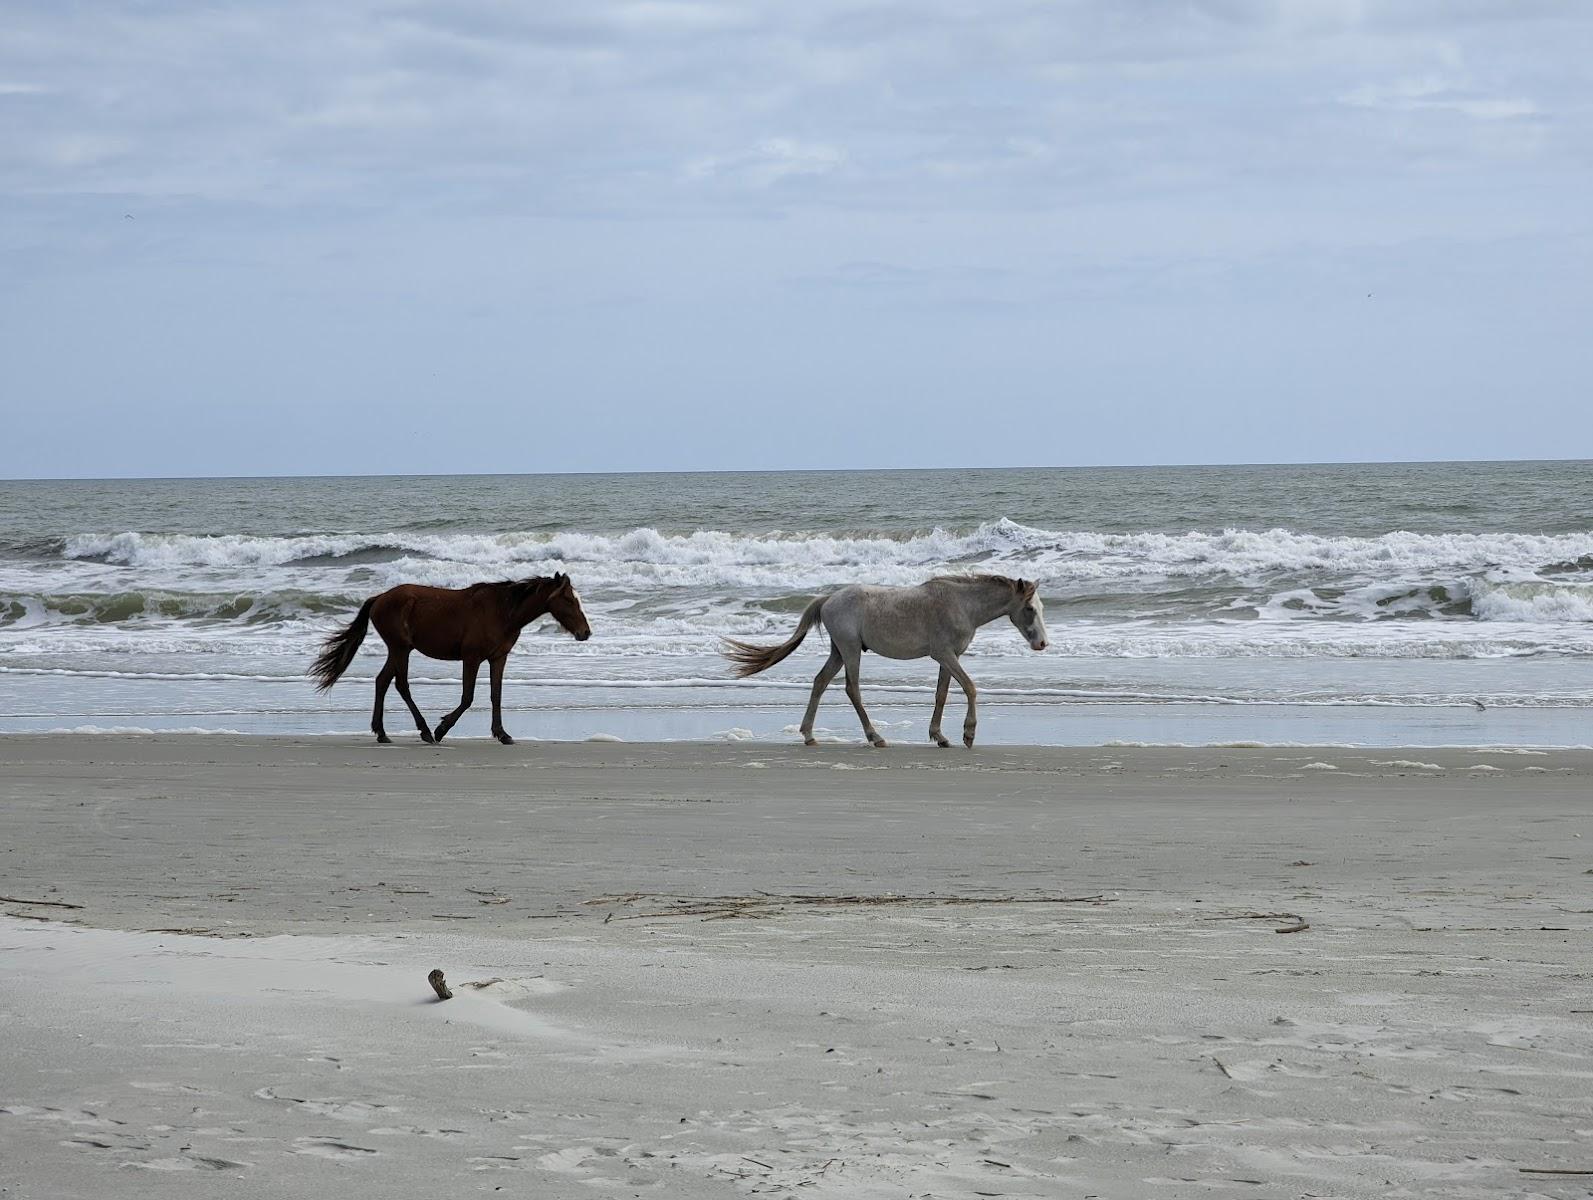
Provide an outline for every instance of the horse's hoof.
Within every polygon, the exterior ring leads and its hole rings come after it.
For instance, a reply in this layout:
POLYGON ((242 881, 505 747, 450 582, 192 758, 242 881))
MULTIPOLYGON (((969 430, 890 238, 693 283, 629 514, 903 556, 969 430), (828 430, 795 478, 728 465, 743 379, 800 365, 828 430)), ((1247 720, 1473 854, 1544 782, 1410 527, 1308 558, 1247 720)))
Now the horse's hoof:
POLYGON ((385 745, 387 744, 391 744, 391 738, 384 733, 378 733, 376 736, 377 743, 385 745))
POLYGON ((938 748, 949 748, 949 740, 943 736, 935 735, 931 739, 938 748))
POLYGON ((432 737, 434 742, 440 744, 447 733, 447 729, 440 725, 433 733, 432 737))
POLYGON ((495 735, 499 742, 504 745, 514 745, 514 739, 505 732, 501 732, 495 735))
POLYGON ((871 745, 875 748, 885 748, 887 744, 886 740, 881 737, 870 738, 871 745))
POLYGON ((422 740, 426 745, 436 745, 436 740, 429 730, 423 729, 419 731, 422 740))
POLYGON ((818 745, 817 739, 810 736, 804 736, 804 746, 811 747, 818 745))
POLYGON ((972 749, 975 740, 973 734, 965 734, 963 741, 965 747, 972 749))

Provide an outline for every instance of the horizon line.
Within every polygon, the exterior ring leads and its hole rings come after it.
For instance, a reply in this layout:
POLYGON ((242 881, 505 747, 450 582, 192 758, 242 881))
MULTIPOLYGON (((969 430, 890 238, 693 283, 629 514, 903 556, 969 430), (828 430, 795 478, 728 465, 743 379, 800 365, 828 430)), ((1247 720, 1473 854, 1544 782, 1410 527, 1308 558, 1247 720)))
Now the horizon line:
POLYGON ((0 483, 80 482, 84 483, 253 481, 286 480, 458 478, 462 479, 674 475, 740 475, 898 473, 949 471, 980 472, 1033 471, 1145 470, 1160 469, 1174 470, 1287 467, 1575 464, 1593 462, 1593 458, 1570 457, 1562 458, 1500 458, 1323 460, 1220 462, 1053 464, 1014 464, 994 466, 789 467, 781 468, 689 468, 541 471, 438 471, 321 473, 301 474, 279 473, 194 475, 69 475, 0 477, 0 483))

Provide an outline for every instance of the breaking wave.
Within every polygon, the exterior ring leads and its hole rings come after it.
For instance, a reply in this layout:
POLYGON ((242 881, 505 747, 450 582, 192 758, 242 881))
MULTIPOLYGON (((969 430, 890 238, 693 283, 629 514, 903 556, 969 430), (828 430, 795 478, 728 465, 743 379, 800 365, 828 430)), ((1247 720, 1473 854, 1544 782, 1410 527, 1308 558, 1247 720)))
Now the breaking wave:
POLYGON ((40 625, 117 625, 162 619, 200 624, 264 625, 342 614, 359 605, 361 597, 298 591, 259 594, 134 590, 104 593, 0 594, 0 628, 40 625))
POLYGON ((1068 607, 1068 615, 1167 618, 1238 614, 1277 620, 1463 620, 1559 624, 1593 620, 1593 534, 1464 533, 1331 537, 1278 528, 1173 534, 1045 530, 1001 518, 963 533, 938 529, 903 537, 780 532, 752 535, 707 530, 671 534, 647 527, 616 534, 574 532, 479 534, 404 532, 263 536, 124 533, 75 535, 59 543, 61 559, 154 573, 170 593, 123 592, 114 597, 51 597, 51 607, 86 604, 112 621, 118 612, 183 616, 182 605, 195 603, 198 620, 248 600, 233 618, 252 621, 346 605, 350 597, 403 581, 455 586, 481 578, 572 571, 590 596, 665 597, 687 590, 780 612, 800 596, 848 582, 911 583, 937 572, 984 570, 1039 578, 1049 602, 1068 607), (264 595, 188 600, 173 585, 191 581, 196 592, 223 579, 264 595))
POLYGON ((1330 537, 1285 530, 1118 534, 1036 529, 1002 518, 961 534, 938 528, 907 538, 775 532, 753 536, 708 530, 672 534, 645 527, 615 535, 584 533, 429 534, 425 533, 323 534, 286 537, 125 533, 74 535, 61 544, 65 558, 147 567, 199 566, 224 567, 388 561, 409 555, 486 566, 628 564, 707 570, 717 567, 911 567, 991 562, 1027 566, 1031 573, 1066 579, 1108 578, 1149 572, 1177 578, 1218 574, 1243 578, 1281 571, 1363 572, 1444 568, 1475 570, 1511 565, 1564 571, 1593 553, 1593 530, 1586 534, 1424 534, 1396 532, 1374 538, 1330 537))

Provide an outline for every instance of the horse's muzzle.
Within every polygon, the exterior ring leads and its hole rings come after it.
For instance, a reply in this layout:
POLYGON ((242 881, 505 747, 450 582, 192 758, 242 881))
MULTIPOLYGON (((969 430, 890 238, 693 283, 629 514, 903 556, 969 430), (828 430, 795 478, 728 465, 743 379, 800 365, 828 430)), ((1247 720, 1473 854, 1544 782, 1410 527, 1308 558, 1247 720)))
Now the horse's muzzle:
POLYGON ((591 635, 590 630, 586 630, 574 635, 576 640, 579 642, 583 642, 589 639, 591 635))

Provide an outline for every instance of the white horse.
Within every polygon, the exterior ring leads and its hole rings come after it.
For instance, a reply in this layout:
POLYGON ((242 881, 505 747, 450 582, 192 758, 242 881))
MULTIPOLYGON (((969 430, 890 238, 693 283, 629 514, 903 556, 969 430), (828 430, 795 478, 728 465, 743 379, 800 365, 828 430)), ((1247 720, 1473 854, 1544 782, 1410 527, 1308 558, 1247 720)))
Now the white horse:
POLYGON ((778 646, 763 646, 727 639, 724 653, 735 665, 738 678, 754 675, 785 659, 799 646, 812 626, 821 620, 831 639, 830 657, 817 674, 800 731, 806 745, 814 745, 813 724, 822 695, 843 664, 846 670, 846 691, 855 708, 869 743, 880 748, 886 744, 869 719, 860 694, 860 656, 866 649, 893 659, 932 658, 941 666, 929 736, 941 748, 949 745, 940 728, 951 678, 956 678, 968 701, 962 741, 972 747, 977 723, 975 685, 959 662, 979 627, 1007 615, 1034 651, 1043 651, 1049 644, 1036 582, 994 575, 940 576, 914 587, 847 586, 808 604, 792 637, 778 646))

